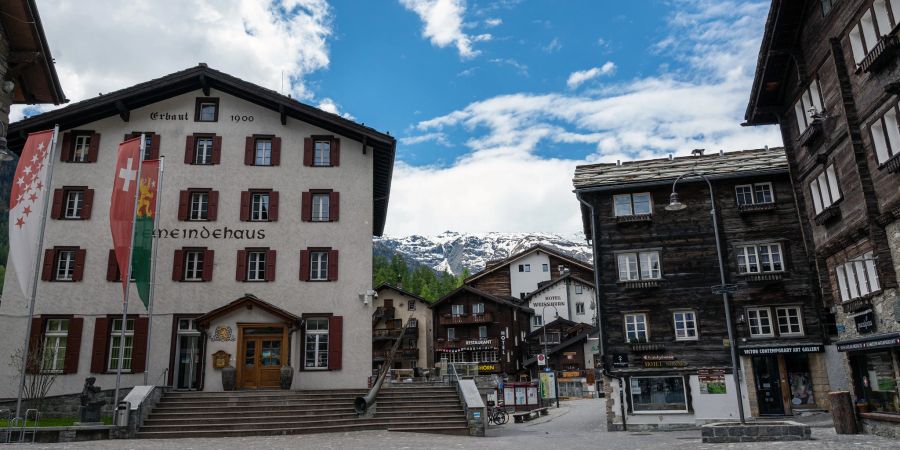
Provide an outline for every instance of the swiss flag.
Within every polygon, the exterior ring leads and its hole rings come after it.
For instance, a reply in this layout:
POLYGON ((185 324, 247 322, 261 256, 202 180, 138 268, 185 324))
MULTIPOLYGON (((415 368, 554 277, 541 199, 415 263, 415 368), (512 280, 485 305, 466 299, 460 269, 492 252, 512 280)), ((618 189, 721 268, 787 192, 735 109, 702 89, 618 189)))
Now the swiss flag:
POLYGON ((119 146, 110 206, 110 225, 116 259, 123 279, 123 291, 127 286, 129 277, 124 275, 128 273, 128 263, 131 256, 131 252, 133 225, 135 218, 135 195, 139 191, 138 178, 138 173, 141 162, 140 148, 142 139, 138 137, 122 142, 119 146))
POLYGON ((14 267, 23 296, 28 297, 36 273, 35 266, 40 253, 37 245, 40 235, 41 221, 40 216, 43 211, 49 190, 47 184, 48 168, 51 158, 54 130, 49 130, 29 134, 22 151, 12 183, 9 213, 9 260, 14 267))

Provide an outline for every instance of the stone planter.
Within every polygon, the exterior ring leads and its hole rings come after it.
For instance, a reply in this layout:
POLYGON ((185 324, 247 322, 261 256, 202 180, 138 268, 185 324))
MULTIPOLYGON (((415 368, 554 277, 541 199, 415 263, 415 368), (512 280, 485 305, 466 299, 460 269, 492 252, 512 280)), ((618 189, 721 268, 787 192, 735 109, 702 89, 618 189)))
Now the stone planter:
POLYGON ((291 366, 286 365, 281 367, 280 372, 280 388, 284 390, 288 390, 291 388, 293 377, 293 370, 291 366))
POLYGON ((811 436, 811 428, 807 425, 792 421, 751 421, 743 425, 737 422, 727 422, 706 424, 701 427, 702 443, 732 443, 778 441, 792 441, 809 440, 811 436))
POLYGON ((223 368, 221 373, 223 390, 228 391, 234 391, 236 387, 236 370, 233 366, 228 366, 223 368))

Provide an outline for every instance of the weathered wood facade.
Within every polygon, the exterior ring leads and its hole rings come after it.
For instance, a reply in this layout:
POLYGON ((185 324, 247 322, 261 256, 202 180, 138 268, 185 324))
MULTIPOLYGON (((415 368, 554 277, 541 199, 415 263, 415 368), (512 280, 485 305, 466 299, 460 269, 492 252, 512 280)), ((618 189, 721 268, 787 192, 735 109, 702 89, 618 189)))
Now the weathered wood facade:
MULTIPOLYGON (((711 288, 721 284, 712 222, 709 188, 699 177, 680 181, 676 190, 686 210, 666 211, 675 178, 687 172, 708 174, 714 189, 726 282, 737 286, 731 300, 738 348, 814 347, 818 353, 826 339, 812 258, 806 250, 804 235, 798 221, 791 183, 782 149, 766 149, 720 154, 578 167, 575 179, 576 192, 593 207, 595 229, 586 226, 586 235, 592 236, 598 260, 601 323, 606 373, 624 379, 628 414, 648 412, 634 404, 641 395, 639 384, 654 377, 671 377, 683 392, 684 407, 669 419, 673 422, 736 417, 730 354, 723 301, 711 288), (708 370, 727 375, 731 395, 714 396, 729 408, 704 410, 711 394, 696 392, 699 372, 708 370), (649 196, 649 207, 640 214, 617 214, 616 203, 639 194, 643 206, 649 196), (779 330, 778 320, 778 314, 797 316, 794 329, 779 330), (751 202, 739 202, 737 197, 749 187, 751 202), (759 314, 765 314, 768 328, 750 327, 761 319, 759 314), (757 188, 768 193, 757 201, 757 188), (746 259, 752 249, 754 260, 746 259), (633 260, 637 267, 626 267, 633 260)), ((754 361, 742 357, 743 371, 754 371, 754 361)), ((827 381, 819 380, 817 391, 827 392, 827 381)), ((589 226, 591 209, 581 208, 589 226)), ((791 392, 782 391, 785 408, 791 392)), ((642 423, 641 416, 629 416, 629 420, 642 423)), ((756 387, 745 386, 749 393, 756 387)))
MULTIPOLYGON (((769 14, 746 118, 749 125, 776 124, 780 126, 804 225, 814 246, 826 306, 837 312, 838 350, 849 352, 846 371, 851 374, 853 392, 861 408, 900 415, 900 394, 896 381, 872 388, 871 372, 879 374, 878 379, 900 378, 900 323, 900 303, 897 290, 897 262, 900 255, 900 180, 898 176, 900 143, 897 116, 900 70, 898 62, 900 5, 897 1, 873 0, 827 2, 774 0, 769 14), (828 208, 817 195, 815 180, 832 169, 836 191, 828 208), (798 114, 796 104, 807 95, 816 115, 798 114)), ((900 428, 895 428, 894 435, 900 436, 900 428)))
MULTIPOLYGON (((382 284, 375 289, 378 295, 373 301, 374 311, 372 315, 372 354, 373 370, 377 371, 384 365, 396 341, 400 338, 401 342, 394 357, 391 369, 427 369, 433 367, 433 353, 432 310, 429 308, 430 304, 426 299, 397 287, 386 284, 382 284), (405 332, 404 327, 412 320, 405 332)), ((406 377, 416 375, 416 370, 398 373, 406 377)))

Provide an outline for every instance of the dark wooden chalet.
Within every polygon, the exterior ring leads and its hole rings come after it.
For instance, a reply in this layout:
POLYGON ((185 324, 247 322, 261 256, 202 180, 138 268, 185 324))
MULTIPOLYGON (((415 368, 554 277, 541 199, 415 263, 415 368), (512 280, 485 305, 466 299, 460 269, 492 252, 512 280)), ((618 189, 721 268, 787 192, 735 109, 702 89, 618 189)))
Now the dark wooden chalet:
POLYGON ((713 184, 727 284, 734 285, 732 312, 751 409, 754 414, 786 414, 794 407, 813 407, 829 390, 821 352, 825 337, 821 326, 823 315, 811 260, 798 219, 784 150, 775 148, 703 155, 699 150, 692 156, 577 167, 574 182, 577 196, 588 204, 581 205, 586 235, 591 237, 598 262, 601 346, 606 374, 619 379, 613 386, 624 386, 629 423, 653 425, 646 414, 671 414, 666 422, 692 422, 696 419, 737 417, 737 409, 722 296, 711 291, 720 281, 708 185, 698 177, 681 180, 676 189, 686 210, 667 211, 674 179, 691 171, 707 175, 713 184), (692 388, 709 374, 732 395, 722 395, 692 388), (808 391, 798 406, 791 384, 808 391), (779 383, 790 376, 790 383, 779 383))
POLYGON ((479 373, 496 373, 516 376, 524 372, 522 365, 522 350, 524 346, 524 339, 529 330, 530 317, 534 312, 516 298, 497 296, 467 285, 464 285, 429 306, 433 312, 434 348, 434 361, 438 363, 445 359, 450 363, 478 363, 479 373))
POLYGON ((773 0, 764 32, 753 87, 746 113, 746 125, 780 125, 801 217, 817 261, 825 305, 837 314, 837 350, 847 353, 847 367, 835 372, 851 372, 851 387, 865 426, 888 415, 885 431, 892 422, 895 437, 900 435, 897 416, 900 412, 900 395, 896 380, 900 379, 900 304, 897 287, 896 256, 900 250, 900 107, 898 97, 900 93, 900 2, 894 0, 826 1, 795 1, 773 0))

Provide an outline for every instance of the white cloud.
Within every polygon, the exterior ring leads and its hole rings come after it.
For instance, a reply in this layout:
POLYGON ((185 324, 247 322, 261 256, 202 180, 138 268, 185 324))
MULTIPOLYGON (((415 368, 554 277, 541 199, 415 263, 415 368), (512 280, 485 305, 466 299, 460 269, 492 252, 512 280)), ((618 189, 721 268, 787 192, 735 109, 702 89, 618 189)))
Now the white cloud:
MULTIPOLYGON (((152 1, 88 0, 42 0, 41 16, 64 92, 71 101, 78 101, 130 86, 205 62, 211 67, 302 100, 311 100, 316 96, 304 81, 304 76, 329 66, 328 38, 332 35, 332 11, 326 0, 281 0, 277 1, 239 0, 156 0, 152 1)), ((21 108, 15 113, 21 116, 21 108)))
POLYGON ((448 139, 446 134, 442 132, 436 132, 434 133, 428 133, 420 135, 400 138, 398 140, 401 145, 409 145, 409 146, 427 142, 435 142, 444 146, 452 146, 448 139))
POLYGON ((393 235, 438 233, 448 229, 460 231, 539 231, 571 233, 581 229, 580 213, 571 182, 575 166, 587 162, 609 162, 688 154, 692 148, 735 150, 782 145, 777 127, 740 127, 751 83, 768 2, 701 0, 697 3, 675 3, 682 10, 670 17, 668 35, 658 38, 668 46, 667 52, 682 63, 676 72, 666 72, 577 92, 517 93, 482 99, 452 112, 418 122, 415 128, 422 134, 445 133, 449 142, 463 142, 471 151, 446 167, 411 167, 401 163, 396 167, 386 232, 393 235), (579 157, 542 158, 543 150, 552 148, 557 154, 572 145, 582 145, 579 157))
POLYGON ((558 37, 554 37, 547 45, 540 48, 546 53, 553 53, 561 49, 562 45, 561 41, 558 37))
POLYGON ((465 0, 400 0, 401 4, 407 9, 416 13, 423 23, 422 35, 430 40, 433 45, 442 48, 452 44, 456 47, 460 57, 467 59, 477 56, 480 52, 472 48, 473 38, 462 31, 463 27, 463 19, 466 9, 465 0))
POLYGON ((318 104, 317 107, 322 110, 330 113, 338 115, 346 119, 351 120, 355 120, 354 116, 346 112, 340 112, 340 105, 334 102, 334 100, 326 97, 321 100, 318 104))
POLYGON ((613 62, 609 61, 599 67, 595 67, 587 70, 573 72, 569 77, 567 81, 567 86, 571 89, 575 89, 583 83, 587 81, 600 76, 613 74, 616 70, 616 66, 613 62))
POLYGON ((499 58, 491 59, 490 58, 489 62, 499 65, 507 65, 512 67, 517 70, 521 74, 527 76, 528 74, 528 66, 517 61, 517 60, 510 58, 505 58, 503 59, 499 58))
POLYGON ((498 18, 489 18, 484 21, 485 26, 490 27, 495 27, 500 25, 503 23, 502 19, 498 18))

